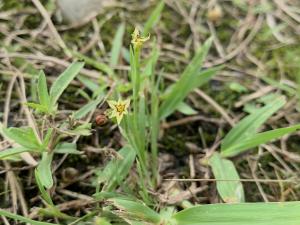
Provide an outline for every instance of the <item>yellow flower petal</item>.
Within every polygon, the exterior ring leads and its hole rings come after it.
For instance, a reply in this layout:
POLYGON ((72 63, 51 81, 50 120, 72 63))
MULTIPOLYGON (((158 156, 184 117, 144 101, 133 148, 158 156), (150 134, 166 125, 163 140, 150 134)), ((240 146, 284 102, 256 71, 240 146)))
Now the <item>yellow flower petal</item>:
POLYGON ((119 103, 113 100, 108 100, 107 102, 109 106, 109 107, 113 109, 115 106, 116 105, 119 103))
POLYGON ((132 34, 132 40, 135 40, 139 37, 140 33, 137 27, 135 27, 134 32, 132 34))
POLYGON ((116 118, 118 125, 120 124, 123 117, 123 114, 118 114, 117 113, 116 118))
POLYGON ((127 99, 123 101, 125 105, 126 110, 129 106, 130 104, 130 99, 127 99))

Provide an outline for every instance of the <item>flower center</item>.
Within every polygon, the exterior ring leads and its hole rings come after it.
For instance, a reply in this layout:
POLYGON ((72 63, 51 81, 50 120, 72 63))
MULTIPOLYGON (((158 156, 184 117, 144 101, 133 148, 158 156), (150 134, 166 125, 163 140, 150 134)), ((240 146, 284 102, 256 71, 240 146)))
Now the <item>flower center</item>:
POLYGON ((120 114, 122 114, 125 110, 125 105, 123 104, 118 104, 114 107, 116 107, 116 111, 120 114))

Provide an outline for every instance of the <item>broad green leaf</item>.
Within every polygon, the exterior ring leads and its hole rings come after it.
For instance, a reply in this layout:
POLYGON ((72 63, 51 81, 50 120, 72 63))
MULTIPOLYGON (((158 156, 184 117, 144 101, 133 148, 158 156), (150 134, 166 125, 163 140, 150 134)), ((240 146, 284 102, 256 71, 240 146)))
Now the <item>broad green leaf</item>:
POLYGON ((197 111, 194 109, 189 105, 184 102, 182 102, 177 106, 177 110, 185 115, 193 115, 197 114, 197 111))
POLYGON ((8 157, 18 154, 25 152, 26 152, 30 151, 26 148, 22 147, 14 147, 16 148, 11 148, 4 150, 0 151, 0 159, 6 159, 8 157))
POLYGON ((123 38, 125 30, 125 24, 123 23, 121 24, 120 24, 118 28, 112 44, 111 56, 110 61, 110 66, 116 66, 118 63, 122 46, 123 38))
POLYGON ((218 181, 217 182, 217 189, 219 194, 222 198, 224 202, 231 203, 238 203, 243 202, 245 201, 244 192, 242 184, 239 180, 240 179, 238 174, 234 165, 230 160, 224 159, 221 157, 219 153, 215 152, 209 160, 209 164, 212 168, 213 173, 216 180, 220 180, 218 181))
POLYGON ((73 130, 69 130, 67 131, 70 135, 74 135, 87 136, 91 135, 91 123, 86 123, 82 124, 78 126, 74 129, 73 130))
POLYGON ((157 5, 149 17, 149 18, 146 22, 144 26, 144 27, 143 31, 142 36, 145 36, 149 34, 149 33, 155 26, 159 20, 163 9, 164 7, 164 2, 165 1, 161 0, 157 5))
POLYGON ((270 117, 282 107, 283 107, 286 102, 284 98, 280 98, 276 99, 271 102, 263 107, 257 110, 243 119, 233 128, 231 130, 226 136, 223 140, 221 146, 221 151, 224 151, 234 145, 241 142, 246 139, 256 134, 257 131, 266 120, 270 117))
POLYGON ((43 113, 47 113, 49 112, 49 108, 48 108, 45 106, 37 103, 29 102, 25 104, 29 106, 29 107, 34 109, 38 112, 43 113))
POLYGON ((239 142, 232 145, 221 153, 223 157, 231 157, 243 152, 251 148, 252 148, 256 147, 260 145, 279 138, 287 134, 292 133, 300 129, 300 124, 289 127, 276 129, 256 134, 239 142))
POLYGON ((129 146, 125 146, 117 153, 119 154, 121 158, 117 158, 109 162, 103 171, 102 170, 98 176, 98 178, 99 182, 103 182, 105 184, 103 188, 104 191, 114 191, 117 186, 120 185, 127 176, 134 162, 136 154, 135 153, 134 149, 133 149, 129 146))
POLYGON ((96 217, 95 220, 94 225, 113 225, 111 223, 104 218, 96 217))
MULTIPOLYGON (((130 220, 126 220, 128 221, 130 225, 145 225, 145 223, 140 221, 136 221, 131 219, 130 220)), ((121 224, 124 225, 126 224, 121 224)))
POLYGON ((38 141, 32 129, 33 128, 26 127, 28 128, 18 128, 13 127, 9 128, 5 128, 3 129, 3 133, 10 139, 14 141, 22 146, 26 148, 28 148, 28 150, 39 150, 41 146, 38 141))
POLYGON ((40 71, 38 81, 38 91, 39 103, 47 109, 51 108, 50 107, 50 97, 48 92, 47 83, 46 77, 44 72, 42 71, 40 71))
POLYGON ((81 152, 76 149, 76 145, 77 144, 73 143, 62 142, 60 143, 55 147, 54 152, 58 154, 81 154, 81 152))
POLYGON ((159 223, 161 219, 159 214, 154 211, 144 204, 138 201, 129 199, 119 198, 113 198, 109 200, 116 206, 116 207, 122 211, 122 218, 125 214, 125 218, 127 216, 135 219, 136 221, 141 220, 144 222, 150 222, 155 224, 159 223))
POLYGON ((42 183, 41 179, 40 181, 40 176, 36 168, 35 171, 35 177, 37 185, 41 193, 43 199, 50 205, 54 205, 51 198, 49 194, 45 189, 43 184, 42 183))
POLYGON ((70 83, 80 71, 83 68, 84 64, 83 62, 73 62, 54 82, 51 87, 50 92, 50 97, 51 107, 55 107, 56 104, 59 98, 63 92, 67 87, 70 83))
POLYGON ((177 223, 177 225, 255 225, 296 225, 300 224, 300 202, 285 202, 281 203, 253 203, 231 204, 218 204, 204 205, 192 207, 175 214, 173 218, 177 223))
POLYGON ((43 222, 32 220, 28 218, 15 214, 14 214, 2 209, 0 209, 0 215, 3 216, 16 220, 20 221, 24 223, 28 223, 32 225, 59 225, 57 224, 45 222, 43 222))
POLYGON ((44 152, 42 155, 42 158, 36 170, 38 178, 41 184, 48 189, 52 187, 53 185, 53 180, 52 175, 51 166, 53 155, 53 153, 44 152))
POLYGON ((174 112, 178 106, 184 99, 194 88, 198 87, 211 78, 216 73, 209 73, 205 71, 199 72, 206 57, 212 42, 212 38, 209 38, 204 44, 197 52, 190 63, 186 68, 182 74, 180 78, 176 83, 168 95, 161 104, 159 114, 162 119, 168 116, 174 112))

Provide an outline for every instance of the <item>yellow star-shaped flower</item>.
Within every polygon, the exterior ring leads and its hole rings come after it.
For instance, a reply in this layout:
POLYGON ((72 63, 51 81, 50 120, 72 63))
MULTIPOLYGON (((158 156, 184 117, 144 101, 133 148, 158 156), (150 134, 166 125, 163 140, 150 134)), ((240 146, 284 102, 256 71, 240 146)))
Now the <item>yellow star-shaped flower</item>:
POLYGON ((134 46, 136 48, 140 48, 143 44, 145 42, 150 39, 150 34, 146 37, 142 37, 140 36, 140 32, 136 27, 134 31, 132 34, 132 38, 131 42, 134 46))
POLYGON ((108 116, 111 118, 115 117, 117 121, 117 122, 119 125, 124 115, 128 114, 128 110, 127 110, 129 106, 130 102, 130 100, 129 99, 125 100, 119 99, 118 101, 110 100, 107 101, 108 104, 111 109, 108 116))

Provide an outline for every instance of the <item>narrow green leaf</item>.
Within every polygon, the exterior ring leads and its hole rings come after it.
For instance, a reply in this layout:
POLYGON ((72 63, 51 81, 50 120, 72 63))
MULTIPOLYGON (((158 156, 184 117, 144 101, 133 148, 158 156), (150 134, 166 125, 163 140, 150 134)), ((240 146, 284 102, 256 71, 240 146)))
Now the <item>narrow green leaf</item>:
POLYGON ((139 104, 137 118, 138 116, 137 127, 138 125, 136 134, 135 139, 140 140, 141 146, 139 147, 144 150, 141 151, 144 151, 145 147, 146 139, 147 136, 146 131, 147 130, 146 127, 148 120, 146 113, 146 100, 144 95, 142 94, 140 94, 139 99, 139 104))
POLYGON ((123 39, 124 34, 125 30, 125 24, 123 23, 121 24, 120 24, 118 28, 112 44, 111 56, 110 61, 110 66, 116 66, 118 63, 121 51, 123 39))
POLYGON ((44 152, 42 155, 42 158, 36 170, 37 170, 37 175, 42 185, 48 189, 52 187, 53 185, 53 180, 52 175, 51 166, 53 155, 53 153, 44 152))
POLYGON ((135 200, 126 199, 120 198, 113 198, 109 200, 115 205, 115 206, 123 211, 126 216, 127 213, 127 216, 132 217, 136 220, 141 220, 144 222, 149 222, 157 224, 159 223, 161 219, 159 214, 154 211, 148 207, 144 204, 135 200))
POLYGON ((102 71, 111 77, 115 76, 114 75, 114 71, 106 64, 93 59, 79 52, 73 52, 73 53, 75 56, 80 58, 85 61, 85 63, 99 70, 100 71, 102 71))
POLYGON ((212 38, 209 38, 204 44, 197 52, 190 63, 186 68, 182 74, 180 78, 176 83, 168 95, 161 104, 159 114, 162 119, 168 116, 174 112, 178 106, 191 91, 195 88, 201 85, 210 79, 216 73, 204 71, 200 72, 200 69, 206 57, 210 47, 212 43, 212 38))
POLYGON ((216 75, 216 73, 222 69, 224 67, 222 66, 218 66, 204 70, 201 71, 194 76, 194 78, 193 82, 190 82, 191 84, 190 90, 192 90, 201 86, 209 81, 212 77, 216 75))
POLYGON ((102 94, 101 96, 85 105, 74 113, 74 116, 73 114, 74 119, 81 119, 85 116, 90 112, 94 110, 97 106, 103 99, 103 98, 102 94))
POLYGON ((256 147, 260 145, 279 138, 287 134, 292 133, 300 129, 300 124, 289 127, 276 129, 256 134, 246 139, 232 145, 228 148, 221 152, 223 153, 221 153, 223 157, 231 157, 243 152, 251 148, 252 148, 256 147))
POLYGON ((233 203, 238 203, 243 202, 245 201, 244 192, 242 184, 239 180, 240 179, 235 167, 233 163, 229 160, 221 158, 220 154, 216 152, 215 152, 209 160, 209 164, 212 168, 212 169, 215 179, 220 180, 218 181, 217 182, 217 189, 219 194, 222 198, 224 202, 233 203))
POLYGON ((81 76, 79 75, 78 77, 77 75, 77 79, 84 84, 87 88, 93 92, 95 92, 99 89, 100 89, 99 85, 93 80, 87 77, 81 76))
POLYGON ((59 98, 63 92, 67 87, 70 83, 80 71, 83 68, 84 64, 83 62, 73 62, 55 81, 52 85, 50 91, 50 97, 51 107, 55 107, 56 104, 59 98))
POLYGON ((135 52, 134 51, 132 46, 130 46, 130 77, 133 90, 133 95, 134 101, 136 100, 139 92, 140 84, 140 76, 139 69, 138 58, 135 52))
POLYGON ((155 69, 160 53, 157 47, 156 42, 154 42, 152 46, 153 46, 153 49, 151 54, 149 58, 145 60, 145 65, 142 72, 145 77, 152 76, 150 77, 154 77, 156 76, 155 69))
POLYGON ((218 204, 204 205, 192 207, 175 214, 173 218, 177 223, 177 225, 255 225, 295 225, 300 224, 300 202, 287 202, 283 203, 254 203, 232 204, 218 204))
POLYGON ((25 152, 26 152, 30 151, 26 148, 22 147, 18 147, 14 148, 10 148, 5 150, 0 151, 0 159, 4 159, 11 156, 25 152))
POLYGON ((164 2, 165 1, 161 0, 157 5, 149 17, 149 18, 146 22, 144 26, 144 27, 143 31, 142 36, 144 36, 148 35, 151 31, 155 26, 159 20, 163 9, 164 7, 164 2))
POLYGON ((15 214, 9 212, 2 209, 0 209, 0 215, 3 216, 13 219, 20 221, 24 223, 28 223, 32 225, 58 225, 58 224, 43 222, 32 220, 28 218, 15 214))
POLYGON ((184 102, 182 102, 177 106, 177 110, 185 115, 193 115, 197 114, 197 111, 194 109, 189 105, 184 102))
POLYGON ((283 83, 281 83, 271 78, 266 76, 263 76, 259 79, 261 79, 265 82, 271 85, 272 86, 282 90, 286 92, 292 96, 296 95, 297 93, 297 91, 293 88, 283 83))
MULTIPOLYGON (((45 218, 49 217, 61 219, 74 222, 79 218, 71 216, 70 216, 62 212, 56 207, 52 205, 47 205, 47 208, 38 208, 40 215, 47 217, 45 218)), ((73 223, 76 224, 80 224, 78 223, 73 223)))
POLYGON ((120 185, 127 176, 134 162, 136 155, 134 149, 133 149, 129 146, 125 146, 117 153, 121 156, 120 160, 119 158, 115 159, 108 163, 106 167, 104 169, 98 176, 98 180, 104 183, 103 191, 114 191, 117 186, 120 185))
POLYGON ((39 103, 47 109, 51 108, 50 107, 50 97, 48 92, 46 76, 44 72, 45 71, 40 71, 38 81, 38 91, 39 103))
POLYGON ((47 150, 47 147, 52 136, 53 130, 53 128, 48 128, 47 132, 45 136, 42 144, 44 149, 43 149, 44 151, 47 150))
POLYGON ((286 102, 284 98, 281 97, 274 100, 268 104, 261 108, 257 110, 240 121, 226 136, 223 140, 221 146, 221 151, 224 151, 234 145, 241 142, 246 139, 256 134, 257 131, 262 124, 270 117, 282 107, 283 107, 286 102))

